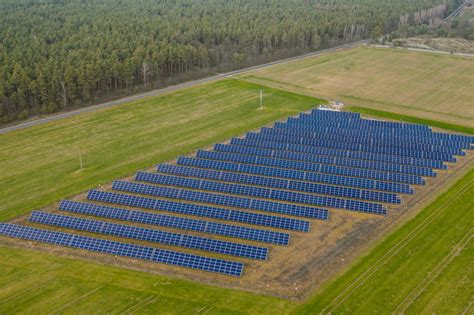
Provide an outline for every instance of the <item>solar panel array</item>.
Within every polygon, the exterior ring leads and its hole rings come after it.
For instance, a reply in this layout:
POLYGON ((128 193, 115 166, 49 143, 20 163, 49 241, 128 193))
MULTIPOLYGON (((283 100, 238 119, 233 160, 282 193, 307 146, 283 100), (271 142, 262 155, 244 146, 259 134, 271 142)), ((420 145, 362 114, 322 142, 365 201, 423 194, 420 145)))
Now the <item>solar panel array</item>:
MULTIPOLYGON (((65 200, 63 200, 59 207, 60 210, 75 213, 99 217, 133 222, 166 227, 218 235, 223 236, 250 240, 281 245, 288 245, 290 236, 286 233, 257 229, 248 227, 225 224, 209 221, 204 221, 186 218, 170 216, 154 213, 131 210, 121 208, 105 206, 89 203, 65 200)), ((95 193, 94 197, 101 196, 95 193)), ((108 192, 98 192, 102 194, 108 192)), ((286 228, 282 226, 279 228, 286 228)))
POLYGON ((1 223, 0 234, 30 240, 157 262, 235 276, 243 275, 244 264, 215 257, 208 257, 179 252, 183 250, 205 251, 210 255, 228 255, 242 259, 268 260, 270 248, 226 240, 232 238, 274 246, 289 245, 290 232, 309 232, 311 224, 318 230, 318 221, 330 220, 329 211, 355 211, 384 216, 389 210, 396 211, 396 206, 403 202, 403 195, 414 195, 417 185, 425 185, 427 177, 433 178, 466 151, 473 149, 474 137, 434 132, 427 126, 423 125, 364 119, 357 113, 314 110, 257 132, 248 132, 244 138, 234 138, 228 143, 215 145, 212 151, 199 150, 195 157, 179 157, 175 165, 159 164, 155 172, 138 172, 132 181, 113 181, 112 191, 90 190, 85 201, 62 201, 58 209, 69 215, 34 211, 28 222, 44 226, 44 229, 1 223), (46 226, 116 238, 178 247, 179 251, 170 250, 48 230, 46 226))
POLYGON ((59 227, 109 235, 159 243, 163 244, 189 248, 254 259, 267 260, 268 248, 230 242, 194 236, 132 226, 81 218, 67 216, 35 211, 30 216, 29 221, 59 227))
POLYGON ((243 263, 230 261, 178 252, 156 248, 89 237, 79 235, 40 229, 24 226, 4 223, 0 223, 0 235, 64 246, 127 257, 153 261, 178 266, 191 268, 233 276, 241 276, 243 271, 243 263))

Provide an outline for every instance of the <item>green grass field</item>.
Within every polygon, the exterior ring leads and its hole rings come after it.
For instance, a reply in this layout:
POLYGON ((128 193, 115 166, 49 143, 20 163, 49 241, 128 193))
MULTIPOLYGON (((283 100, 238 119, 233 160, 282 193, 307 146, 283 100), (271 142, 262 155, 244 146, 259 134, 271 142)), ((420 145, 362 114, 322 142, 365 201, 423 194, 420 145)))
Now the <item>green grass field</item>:
POLYGON ((323 290, 303 303, 292 302, 281 299, 203 285, 187 281, 172 279, 137 271, 133 271, 36 252, 0 246, 0 313, 53 313, 57 312, 74 313, 122 313, 199 313, 218 314, 247 313, 251 314, 284 313, 306 314, 324 312, 360 314, 372 313, 385 314, 402 311, 412 314, 461 314, 470 303, 474 289, 473 241, 474 203, 474 168, 471 171, 417 216, 392 234, 351 268, 341 277, 332 282, 323 290))
POLYGON ((227 79, 215 83, 197 86, 159 97, 147 99, 22 130, 0 135, 0 180, 1 184, 0 209, 0 222, 53 203, 64 197, 71 196, 111 180, 133 174, 139 169, 172 159, 182 154, 186 154, 285 117, 310 109, 323 101, 311 97, 303 96, 232 79, 227 79), (264 109, 259 109, 259 89, 264 90, 264 109), (79 149, 85 169, 80 171, 79 149))
MULTIPOLYGON (((205 285, 190 281, 177 279, 35 251, 0 246, 0 314, 19 313, 172 313, 220 314, 247 313, 253 314, 318 313, 384 314, 388 313, 431 314, 473 313, 474 280, 473 247, 474 197, 474 171, 473 167, 466 175, 406 224, 391 233, 343 274, 329 283, 306 301, 298 302, 205 285)), ((132 174, 138 170, 176 157, 308 109, 322 101, 318 99, 238 80, 226 79, 214 83, 202 85, 161 96, 82 115, 27 129, 0 135, 0 221, 9 219, 112 180, 132 174), (259 89, 264 89, 264 109, 258 109, 259 89), (79 149, 82 153, 85 170, 79 170, 79 149)), ((367 58, 380 61, 382 52, 386 52, 391 63, 417 59, 410 53, 359 48, 321 57, 313 66, 335 64, 334 68, 328 68, 328 75, 349 62, 348 71, 368 62, 367 58)), ((398 119, 421 119, 414 114, 424 112, 420 117, 432 125, 470 132, 469 126, 449 125, 432 119, 439 116, 451 117, 441 111, 430 116, 429 109, 406 110, 405 104, 387 107, 379 99, 372 109, 355 109, 370 115, 398 119), (382 112, 374 109, 388 109, 382 112)), ((253 81, 312 95, 297 80, 283 84, 278 83, 278 70, 274 80, 269 77, 264 80, 248 77, 253 81)), ((294 69, 304 75, 305 65, 294 62, 294 69)), ((369 83, 356 76, 361 82, 351 87, 354 91, 369 83)), ((420 52, 421 65, 433 61, 420 52)), ((370 107, 373 103, 359 103, 370 107)), ((291 68, 289 63, 280 67, 291 68)), ((468 62, 461 58, 459 64, 468 62)), ((458 109, 453 109, 453 119, 458 109)), ((459 124, 466 121, 459 117, 459 124)), ((440 61, 440 69, 446 62, 440 61)), ((421 78, 414 75, 415 82, 421 78)), ((457 102, 463 106, 461 98, 457 102)))
POLYGON ((247 80, 304 94, 341 100, 351 106, 366 107, 455 124, 474 127, 474 108, 473 104, 474 94, 473 80, 474 76, 474 57, 466 57, 380 48, 372 48, 360 46, 352 49, 304 59, 253 71, 240 75, 247 80))

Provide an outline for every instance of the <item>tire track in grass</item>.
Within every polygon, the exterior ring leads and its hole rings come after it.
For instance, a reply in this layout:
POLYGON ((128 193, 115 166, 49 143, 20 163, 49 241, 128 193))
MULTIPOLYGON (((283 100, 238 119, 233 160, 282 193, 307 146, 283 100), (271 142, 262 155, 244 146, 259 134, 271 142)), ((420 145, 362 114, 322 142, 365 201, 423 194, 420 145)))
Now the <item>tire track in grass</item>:
POLYGON ((89 296, 93 295, 94 294, 105 287, 106 286, 100 286, 86 293, 78 298, 57 308, 49 311, 51 315, 52 314, 58 314, 60 313, 67 308, 72 305, 83 300, 89 296))
POLYGON ((412 240, 422 232, 438 217, 443 213, 443 209, 450 203, 452 199, 456 198, 465 193, 471 186, 468 184, 460 190, 456 191, 453 196, 452 196, 443 202, 415 228, 398 242, 369 268, 360 275, 339 294, 333 299, 329 303, 319 314, 324 314, 331 313, 339 306, 372 276, 384 266, 387 262, 401 251, 412 240))
POLYGON ((433 269, 410 293, 404 298, 393 312, 395 314, 404 314, 407 310, 416 300, 420 295, 424 293, 427 288, 448 266, 464 249, 470 242, 474 237, 474 228, 471 228, 463 237, 453 248, 433 269))

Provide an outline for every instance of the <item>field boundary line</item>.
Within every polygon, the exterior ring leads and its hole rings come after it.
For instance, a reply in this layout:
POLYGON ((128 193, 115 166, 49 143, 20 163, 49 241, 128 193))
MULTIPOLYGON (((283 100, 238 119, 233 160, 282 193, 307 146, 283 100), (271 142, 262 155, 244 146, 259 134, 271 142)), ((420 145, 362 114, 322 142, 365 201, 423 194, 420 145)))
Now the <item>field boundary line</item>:
MULTIPOLYGON (((389 259, 393 257, 409 243, 413 239, 419 234, 433 221, 442 213, 442 210, 447 203, 451 202, 451 198, 446 200, 440 205, 429 215, 414 229, 410 232, 398 242, 369 268, 359 276, 338 295, 333 299, 329 303, 319 314, 330 313, 349 297, 354 291, 362 285, 386 263, 389 259), (338 302, 333 307, 332 306, 334 302, 338 302)), ((453 197, 457 197, 469 189, 471 185, 466 185, 463 189, 456 191, 453 197)))
POLYGON ((391 313, 398 314, 404 314, 406 311, 415 301, 421 294, 425 292, 426 288, 435 280, 464 249, 470 242, 474 237, 474 228, 471 228, 463 237, 453 248, 433 269, 412 291, 408 293, 404 300, 402 300, 396 309, 391 313))

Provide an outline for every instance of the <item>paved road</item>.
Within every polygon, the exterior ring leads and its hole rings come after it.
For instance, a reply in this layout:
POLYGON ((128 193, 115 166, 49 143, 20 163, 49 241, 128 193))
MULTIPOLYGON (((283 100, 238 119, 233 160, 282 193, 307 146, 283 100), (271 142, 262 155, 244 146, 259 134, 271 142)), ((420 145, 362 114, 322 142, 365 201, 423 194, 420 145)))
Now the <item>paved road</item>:
POLYGON ((243 69, 220 74, 213 76, 172 86, 143 93, 96 105, 86 107, 73 111, 65 112, 34 120, 28 121, 0 129, 0 135, 11 131, 18 130, 73 116, 83 113, 96 111, 97 110, 108 107, 122 104, 141 99, 146 97, 158 95, 203 83, 217 80, 219 79, 254 70, 268 67, 273 65, 285 63, 322 54, 341 50, 368 43, 369 40, 364 40, 353 43, 339 46, 332 48, 310 53, 298 56, 276 61, 243 69))

